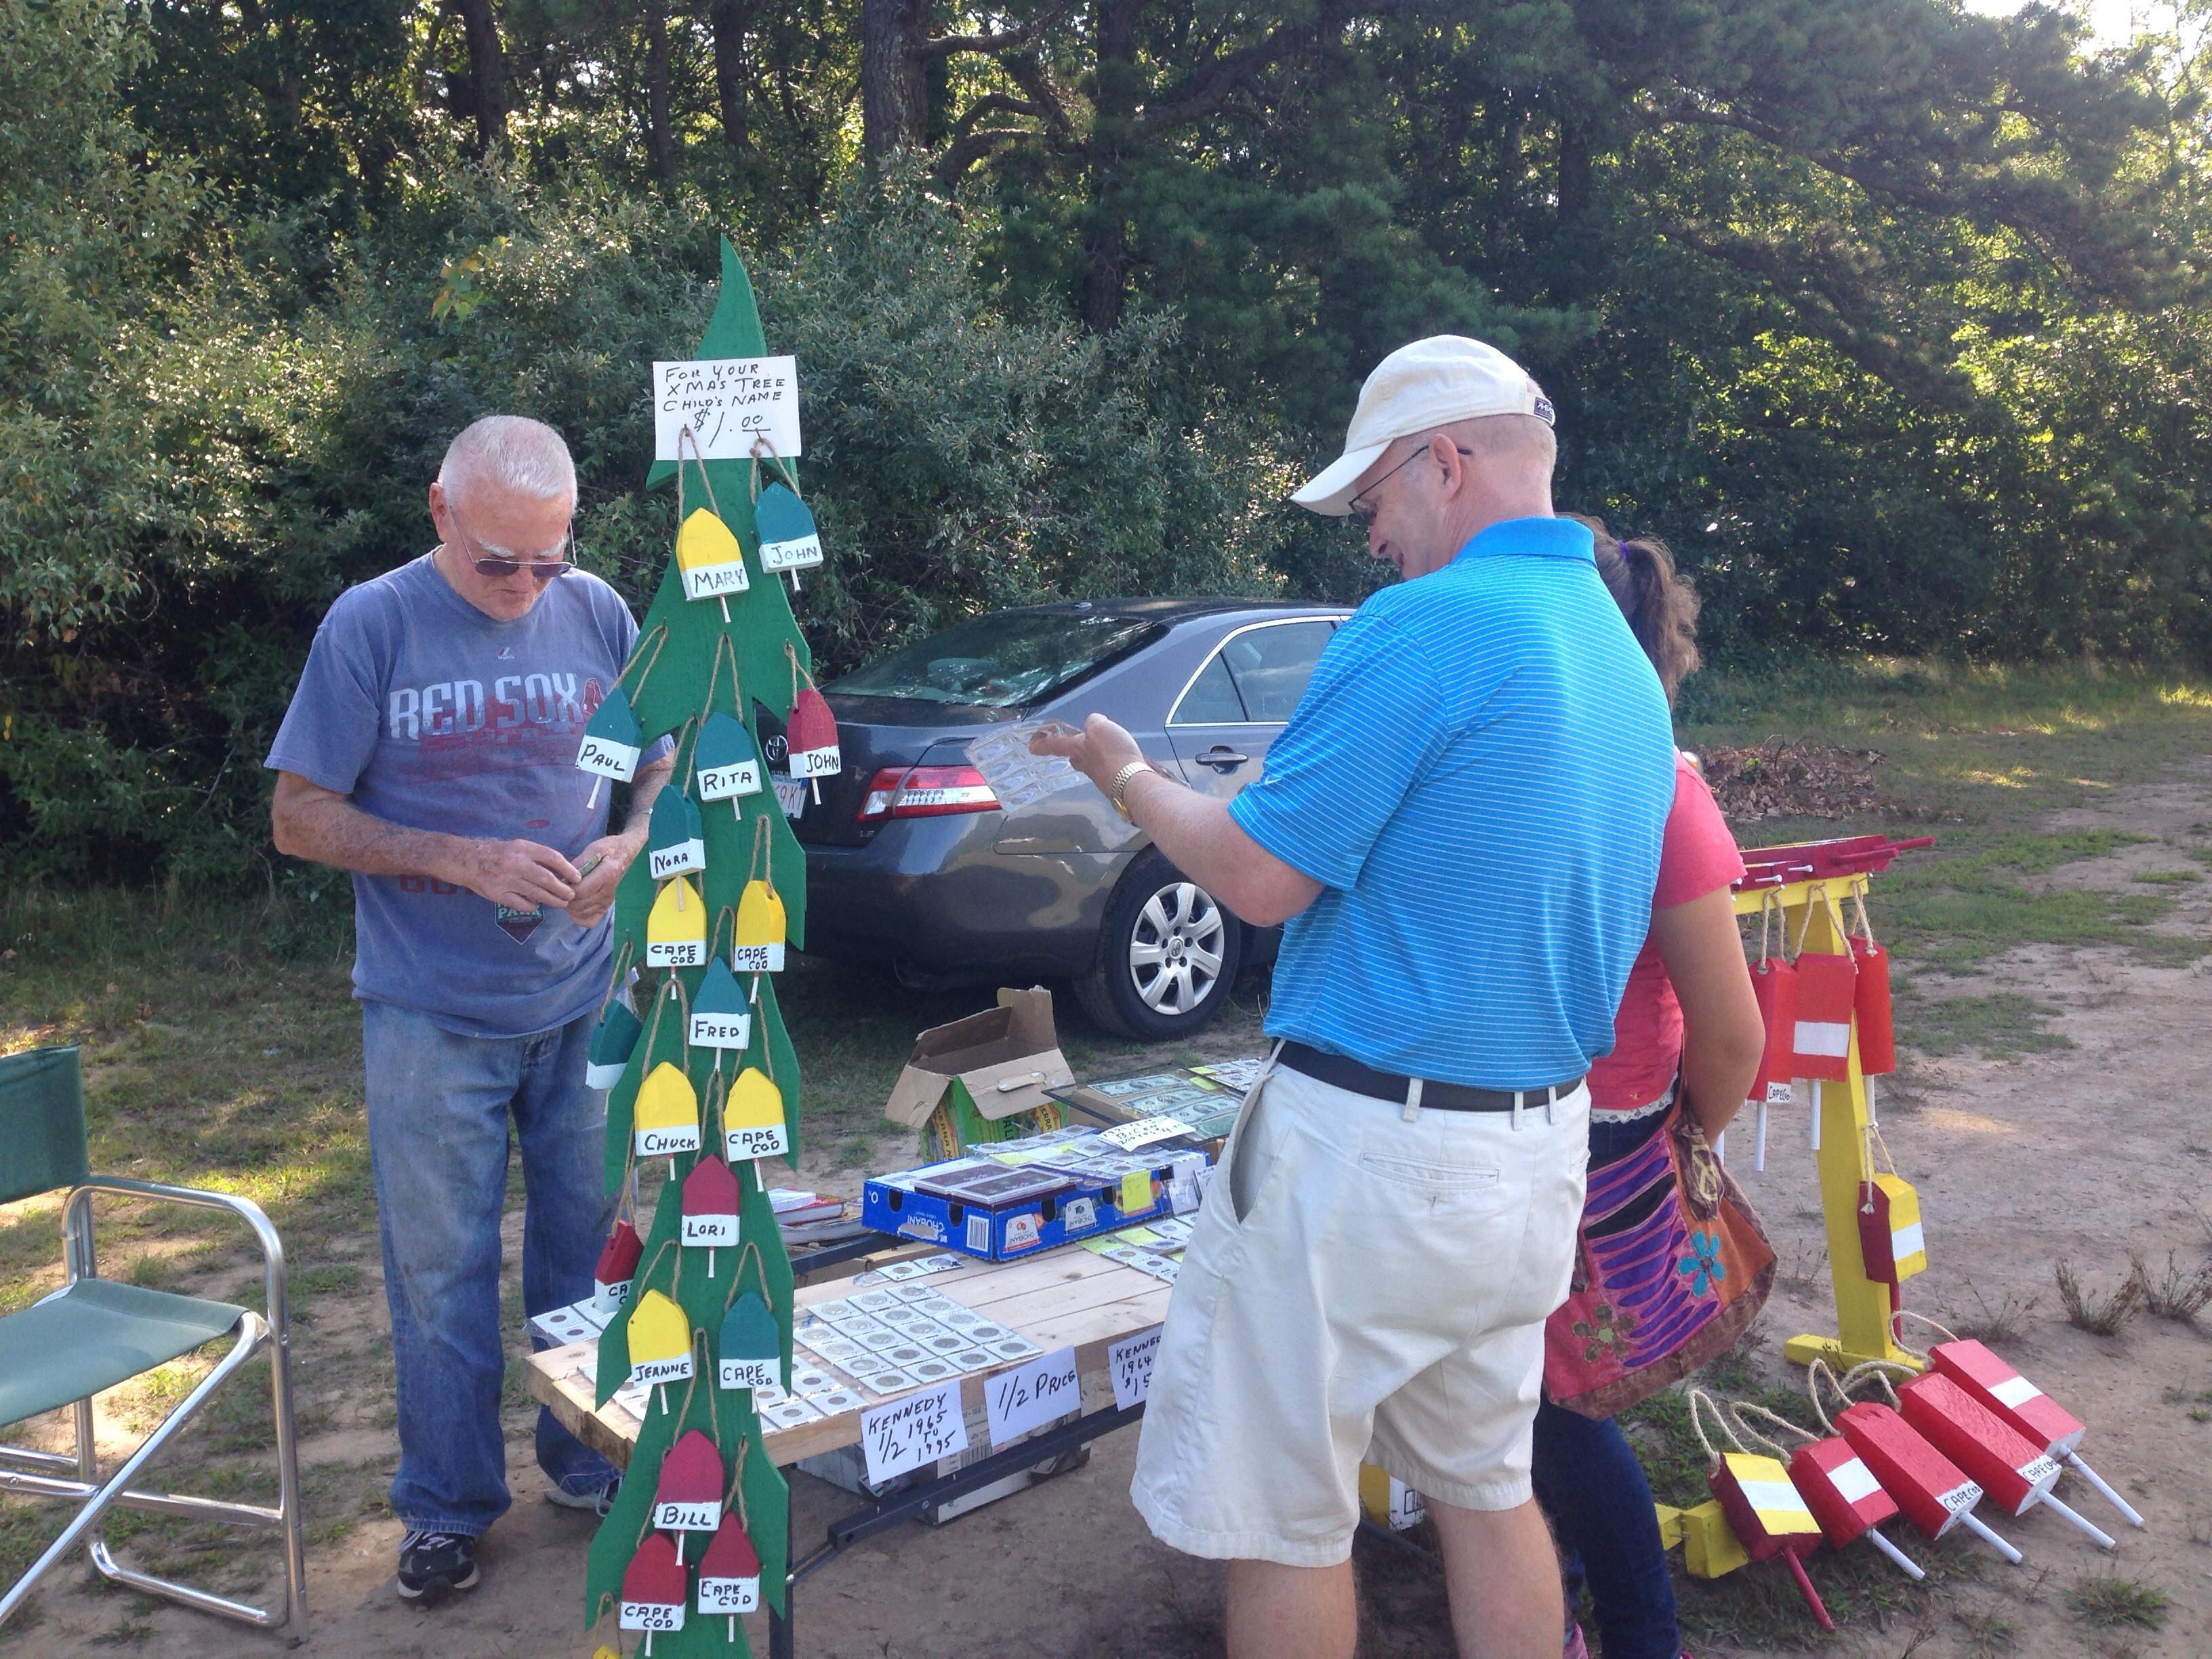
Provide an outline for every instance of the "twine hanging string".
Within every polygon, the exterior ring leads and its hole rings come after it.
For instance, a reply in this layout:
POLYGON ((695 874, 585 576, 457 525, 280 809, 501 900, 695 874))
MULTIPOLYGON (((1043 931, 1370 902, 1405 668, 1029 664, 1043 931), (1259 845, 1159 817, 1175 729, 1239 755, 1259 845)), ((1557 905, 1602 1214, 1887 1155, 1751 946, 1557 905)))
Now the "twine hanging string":
POLYGON ((805 687, 811 689, 818 689, 817 683, 810 670, 801 664, 794 647, 787 639, 782 647, 793 671, 792 702, 795 708, 803 678, 805 687))
POLYGON ((692 464, 697 468, 702 485, 706 493, 709 508, 719 520, 722 518, 713 489, 703 452, 695 432, 688 423, 679 428, 677 439, 678 514, 679 527, 686 517, 684 489, 684 448, 687 440, 690 447, 692 464))
POLYGON ((1745 1420, 1747 1417, 1755 1417, 1771 1426, 1782 1430, 1808 1443, 1818 1443, 1820 1437, 1765 1407, 1747 1401, 1731 1403, 1729 1412, 1740 1433, 1786 1464, 1790 1460, 1789 1449, 1770 1437, 1753 1431, 1745 1420))
MULTIPOLYGON (((593 1608, 590 1625, 595 1626, 605 1615, 611 1604, 619 1607, 617 1598, 614 1591, 603 1591, 593 1608)), ((617 1620, 612 1646, 617 1659, 623 1659, 623 1634, 617 1620)), ((644 1534, 641 1530, 637 1543, 641 1544, 644 1534)), ((637 1546, 633 1545, 633 1553, 637 1546)))
POLYGON ((689 717, 675 734, 675 747, 671 758, 680 780, 679 794, 687 800, 691 799, 696 781, 696 771, 691 763, 703 723, 700 716, 689 717))
POLYGON ((1839 1385, 1839 1390, 1848 1397, 1851 1390, 1863 1382, 1871 1380, 1880 1383, 1893 1408, 1901 1408, 1901 1402, 1888 1374, 1894 1371, 1911 1378, 1919 1374, 1915 1368, 1899 1362, 1877 1358, 1860 1362, 1845 1373, 1839 1385))
POLYGON ((1723 1456, 1705 1434, 1699 1411, 1710 1413, 1735 1450, 1740 1453, 1746 1451, 1744 1444, 1731 1428, 1721 1409, 1711 1397, 1701 1389, 1691 1389, 1686 1395, 1692 1429, 1711 1462, 1710 1467, 1718 1468, 1723 1456))
POLYGON ((1865 900, 1864 886, 1860 883, 1855 883, 1852 890, 1852 896, 1856 908, 1858 931, 1870 946, 1875 946, 1875 942, 1865 900))
MULTIPOLYGON (((754 879, 763 879, 769 893, 774 896, 776 890, 773 875, 773 836, 768 814, 764 811, 756 816, 753 844, 748 866, 748 883, 754 879)), ((732 933, 733 947, 735 933, 733 921, 732 933)))
POLYGON ((753 1261, 760 1293, 763 1303, 772 1316, 777 1311, 774 1297, 765 1270, 765 1259, 756 1240, 748 1239, 741 1248, 730 1288, 725 1301, 725 1315, 733 1304, 741 1289, 744 1264, 749 1256, 753 1261))
POLYGON ((1925 1351, 1915 1348, 1904 1339, 1898 1321, 1909 1318, 1929 1328, 1948 1340, 1955 1343, 1961 1340, 1955 1333, 1933 1318, 1910 1310, 1899 1308, 1893 1311, 1890 1321, 1892 1338, 1900 1350, 1917 1360, 1926 1362, 1929 1356, 1925 1351))
POLYGON ((1879 1149, 1882 1161, 1887 1164, 1889 1173, 1895 1176, 1899 1172, 1893 1157, 1888 1152, 1877 1123, 1869 1120, 1860 1138, 1863 1168, 1863 1200, 1859 1212, 1863 1217, 1874 1214, 1874 1182, 1877 1171, 1874 1153, 1879 1149))
MULTIPOLYGON (((631 967, 635 951, 635 939, 626 937, 620 950, 616 954, 605 1003, 611 1003, 618 994, 627 998, 626 975, 631 967)), ((635 1010, 633 1006, 630 1010, 635 1018, 635 1010)))
POLYGON ((719 633, 702 714, 702 725, 704 715, 712 712, 723 659, 727 655, 732 681, 732 714, 742 722, 743 717, 742 687, 735 648, 727 632, 719 633))
POLYGON ((668 638, 668 627, 665 623, 658 625, 634 649, 629 661, 617 677, 615 686, 623 689, 634 705, 642 695, 647 682, 656 666, 668 638), (623 684, 641 662, 645 665, 634 686, 625 687, 623 684))
POLYGON ((750 450, 750 489, 751 500, 757 503, 761 491, 760 475, 764 460, 795 496, 800 494, 796 475, 789 462, 776 452, 767 434, 762 433, 755 435, 750 450))
POLYGON ((1815 1357, 1808 1365, 1807 1382, 1809 1400, 1815 1414, 1829 1434, 1835 1436, 1838 1431, 1820 1401, 1820 1385, 1824 1380, 1847 1407, 1851 1402, 1843 1385, 1823 1357, 1815 1357))

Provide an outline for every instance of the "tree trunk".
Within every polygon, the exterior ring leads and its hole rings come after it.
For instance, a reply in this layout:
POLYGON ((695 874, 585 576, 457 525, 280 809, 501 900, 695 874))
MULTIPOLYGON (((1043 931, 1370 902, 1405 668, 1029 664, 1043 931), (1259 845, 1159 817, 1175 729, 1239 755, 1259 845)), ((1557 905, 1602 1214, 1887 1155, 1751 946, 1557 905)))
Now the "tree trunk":
POLYGON ((653 0, 646 9, 647 42, 647 131, 649 161, 653 177, 667 184, 676 177, 676 161, 670 126, 670 70, 665 0, 653 0))
POLYGON ((1105 333, 1117 326, 1122 312, 1129 259, 1127 210, 1122 199, 1127 167, 1135 143, 1135 115, 1143 91, 1135 55, 1136 21, 1143 0, 1098 0, 1095 20, 1096 61, 1096 113, 1088 148, 1091 167, 1091 205, 1084 235, 1085 266, 1079 306, 1084 323, 1092 332, 1105 333))
POLYGON ((710 12, 717 93, 726 141, 732 150, 743 152, 749 144, 745 92, 747 71, 745 38, 751 9, 748 0, 714 0, 710 12))
POLYGON ((451 8, 462 21, 470 69, 470 102, 477 128, 478 153, 486 153, 503 141, 507 103, 504 54, 491 0, 448 0, 451 8))
POLYGON ((924 51, 927 38, 925 0, 861 0, 862 55, 860 78, 865 155, 873 161, 902 146, 919 146, 924 142, 928 106, 927 75, 924 51))

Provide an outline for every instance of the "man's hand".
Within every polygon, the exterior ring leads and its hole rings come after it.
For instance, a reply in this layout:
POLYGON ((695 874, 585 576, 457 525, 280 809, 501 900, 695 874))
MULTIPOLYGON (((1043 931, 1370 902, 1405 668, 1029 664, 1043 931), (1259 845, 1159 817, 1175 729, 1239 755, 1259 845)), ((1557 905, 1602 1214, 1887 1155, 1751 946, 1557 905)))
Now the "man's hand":
POLYGON ((570 907, 580 879, 575 867, 556 850, 526 840, 472 842, 458 872, 460 884, 497 904, 524 911, 542 906, 570 907))
POLYGON ((1032 754, 1064 756, 1102 792, 1109 793, 1115 777, 1128 763, 1145 759, 1134 738, 1127 731, 1101 714, 1089 714, 1080 733, 1066 728, 1037 732, 1030 742, 1032 754))
POLYGON ((580 876, 567 908, 571 920, 580 927, 593 927, 611 907, 621 878, 644 844, 643 839, 624 833, 603 836, 584 848, 576 862, 580 876))

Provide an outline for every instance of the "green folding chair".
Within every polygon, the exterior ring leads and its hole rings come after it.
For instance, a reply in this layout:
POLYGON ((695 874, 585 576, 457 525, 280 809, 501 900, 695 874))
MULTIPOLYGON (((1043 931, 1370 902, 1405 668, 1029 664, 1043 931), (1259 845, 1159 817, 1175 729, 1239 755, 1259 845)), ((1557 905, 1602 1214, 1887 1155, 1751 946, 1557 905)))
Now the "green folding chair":
POLYGON ((0 1059, 0 1204, 67 1188, 62 1226, 67 1284, 29 1309, 0 1318, 0 1428, 66 1405, 75 1407, 75 1457, 0 1444, 0 1491, 70 1501, 81 1505, 66 1528, 0 1600, 0 1625, 29 1596, 40 1579, 83 1541, 98 1571, 124 1585, 268 1629, 287 1624, 305 1634, 304 1547, 293 1409, 282 1242, 264 1212, 250 1200, 219 1193, 89 1174, 78 1048, 45 1047, 0 1059), (96 1192, 231 1212, 253 1231, 265 1259, 266 1317, 246 1308, 142 1288, 96 1276, 91 1200, 96 1192), (235 1372, 265 1347, 270 1348, 280 1500, 274 1509, 138 1488, 140 1474, 235 1372), (101 1535, 101 1519, 117 1504, 156 1514, 278 1531, 284 1545, 285 1595, 267 1610, 146 1573, 118 1562, 101 1535), (226 1336, 233 1344, 211 1370, 114 1472, 102 1480, 94 1434, 92 1396, 226 1336))

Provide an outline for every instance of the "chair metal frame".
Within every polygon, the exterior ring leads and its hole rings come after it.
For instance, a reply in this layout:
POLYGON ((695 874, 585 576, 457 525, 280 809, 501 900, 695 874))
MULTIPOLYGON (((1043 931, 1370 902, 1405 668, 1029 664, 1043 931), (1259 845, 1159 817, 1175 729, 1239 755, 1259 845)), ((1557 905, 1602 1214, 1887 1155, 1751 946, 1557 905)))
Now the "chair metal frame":
POLYGON ((100 1475, 91 1397, 73 1402, 76 1454, 71 1456, 0 1443, 0 1491, 76 1502, 82 1506, 60 1535, 0 1599, 0 1626, 25 1601, 44 1577, 88 1537, 90 1561, 101 1574, 128 1587, 268 1630, 289 1625, 295 1635, 306 1635, 304 1536, 290 1367, 290 1342, 283 1243, 265 1213, 250 1200, 222 1193, 95 1175, 71 1187, 64 1206, 63 1238, 68 1285, 97 1277, 92 1200, 97 1192, 226 1212, 242 1220, 255 1236, 264 1256, 266 1315, 244 1311, 234 1345, 182 1401, 104 1482, 100 1475), (265 1348, 271 1352, 271 1393, 280 1489, 276 1509, 138 1488, 131 1484, 234 1373, 265 1348), (283 1545, 285 1592, 282 1602, 264 1609, 145 1572, 118 1561, 99 1528, 104 1516, 117 1504, 154 1513, 280 1532, 283 1545))

